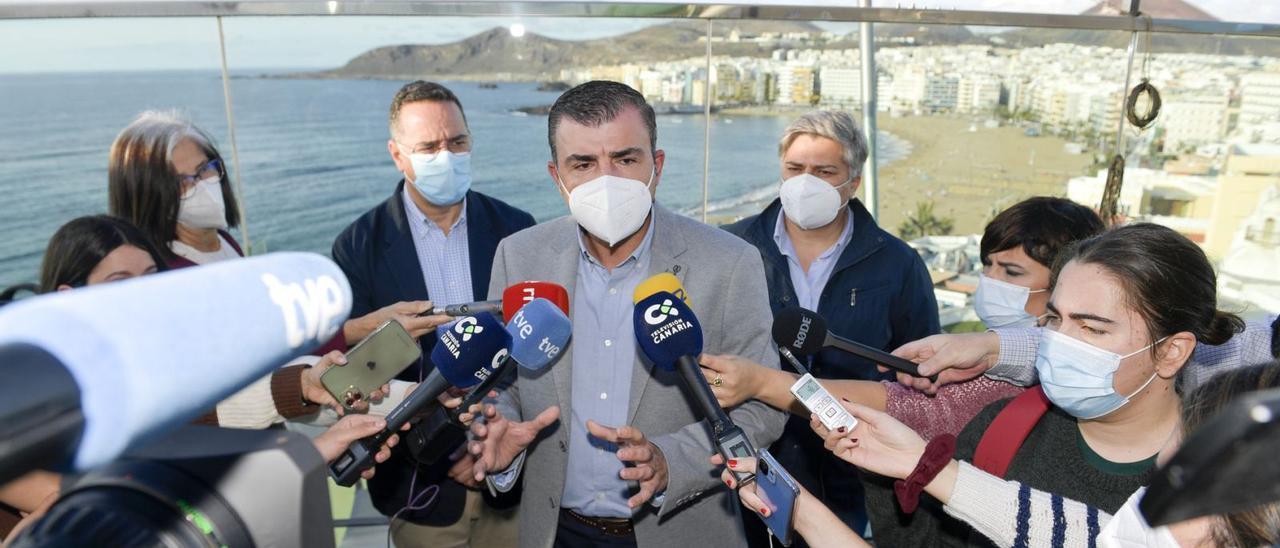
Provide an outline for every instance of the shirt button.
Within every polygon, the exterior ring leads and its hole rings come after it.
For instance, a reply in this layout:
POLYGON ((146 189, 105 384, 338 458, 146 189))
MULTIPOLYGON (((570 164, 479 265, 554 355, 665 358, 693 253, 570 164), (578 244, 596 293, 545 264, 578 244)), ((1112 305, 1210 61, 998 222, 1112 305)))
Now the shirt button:
POLYGON ((598 492, 595 497, 597 501, 603 501, 606 497, 605 493, 601 492, 598 492))
POLYGON ((610 288, 609 293, 609 294, 613 295, 617 293, 617 288, 610 288))
POLYGON ((603 400, 607 399, 607 393, 602 392, 600 395, 600 399, 603 400))
POLYGON ((612 345, 612 341, 610 340, 606 340, 605 339, 604 344, 607 347, 611 347, 612 345))

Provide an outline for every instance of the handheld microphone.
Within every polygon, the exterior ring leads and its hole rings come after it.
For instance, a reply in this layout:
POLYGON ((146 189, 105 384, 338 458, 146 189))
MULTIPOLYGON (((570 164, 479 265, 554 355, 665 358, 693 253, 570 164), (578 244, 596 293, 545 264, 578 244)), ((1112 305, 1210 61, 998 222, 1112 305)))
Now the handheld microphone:
POLYGON ((441 409, 409 432, 405 441, 410 453, 420 464, 429 465, 438 461, 465 439, 467 428, 459 417, 473 405, 483 400, 492 389, 516 375, 517 365, 534 372, 554 362, 568 343, 572 330, 571 320, 551 301, 538 297, 514 313, 506 328, 512 339, 510 354, 498 366, 495 373, 472 389, 464 398, 460 406, 447 412, 441 409))
MULTIPOLYGON (((673 292, 659 291, 640 300, 635 307, 633 320, 638 346, 653 364, 666 370, 678 370, 684 384, 691 392, 703 417, 710 423, 714 442, 719 453, 726 459, 755 456, 755 449, 745 434, 719 405, 696 360, 703 348, 703 334, 696 317, 688 305, 673 292)), ((740 485, 755 478, 752 474, 733 472, 740 485)))
POLYGON ((489 300, 476 302, 433 307, 429 312, 423 312, 420 316, 429 315, 444 315, 456 317, 476 315, 486 312, 492 314, 499 314, 502 310, 502 300, 489 300))
POLYGON ((525 281, 510 286, 503 291, 503 317, 509 322, 514 318, 517 311, 536 299, 546 299, 560 309, 566 316, 569 312, 570 297, 568 291, 562 286, 551 282, 539 281, 525 281))
POLYGON ((665 291, 676 296, 686 304, 692 306, 680 280, 674 275, 668 272, 663 272, 650 277, 638 284, 633 293, 633 304, 637 304, 642 300, 656 293, 665 291))
POLYGON ((319 347, 338 331, 350 312, 352 297, 345 275, 330 259, 313 253, 274 253, 268 255, 218 263, 25 299, 0 309, 0 387, 0 473, 0 484, 38 465, 68 465, 81 472, 110 462, 131 446, 187 422, 214 406, 217 402, 297 356, 319 347))
MULTIPOLYGON (((923 377, 918 371, 918 364, 872 347, 840 337, 829 332, 822 317, 816 313, 803 308, 793 307, 781 311, 776 315, 772 328, 772 333, 775 343, 780 347, 788 348, 797 356, 804 358, 815 354, 825 347, 832 347, 837 349, 916 377, 923 377)), ((937 374, 927 378, 936 382, 937 374)))
POLYGON ((330 475, 339 485, 350 486, 359 480, 361 472, 374 465, 374 458, 380 446, 403 425, 426 408, 451 386, 466 388, 479 384, 491 376, 509 353, 511 337, 493 315, 485 313, 475 316, 464 317, 450 328, 439 333, 439 339, 429 358, 435 368, 405 399, 385 417, 386 425, 381 432, 352 443, 345 452, 329 466, 330 475))
POLYGON ((503 291, 503 298, 491 300, 435 307, 418 315, 420 316, 433 315, 466 316, 487 312, 495 315, 501 313, 503 319, 509 321, 518 309, 536 298, 544 298, 559 306, 567 315, 569 298, 568 293, 562 286, 550 282, 526 281, 511 285, 503 291))

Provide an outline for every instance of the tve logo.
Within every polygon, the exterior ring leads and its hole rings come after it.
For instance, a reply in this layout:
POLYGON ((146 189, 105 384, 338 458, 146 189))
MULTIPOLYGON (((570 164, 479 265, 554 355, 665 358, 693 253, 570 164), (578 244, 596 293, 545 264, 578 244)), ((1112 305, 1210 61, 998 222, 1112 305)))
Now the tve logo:
POLYGON ((343 293, 337 281, 329 276, 321 276, 317 278, 304 280, 302 284, 294 283, 285 283, 273 274, 265 273, 260 277, 268 290, 269 296, 281 311, 284 320, 286 340, 290 347, 296 348, 309 340, 323 341, 332 337, 339 327, 344 315, 343 293))

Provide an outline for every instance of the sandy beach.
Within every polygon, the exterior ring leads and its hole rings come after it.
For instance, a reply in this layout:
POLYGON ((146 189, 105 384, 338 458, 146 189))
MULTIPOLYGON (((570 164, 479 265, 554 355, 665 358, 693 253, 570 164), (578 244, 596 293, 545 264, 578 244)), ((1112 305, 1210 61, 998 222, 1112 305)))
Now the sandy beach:
MULTIPOLYGON (((954 234, 980 233, 988 220, 1000 210, 1024 198, 1036 195, 1065 195, 1067 179, 1084 174, 1091 163, 1091 154, 1072 154, 1065 149, 1067 141, 1053 136, 1028 137, 1020 126, 984 128, 985 117, 944 117, 914 116, 897 118, 882 114, 878 119, 879 128, 911 143, 910 154, 881 168, 879 176, 880 225, 896 235, 899 225, 920 201, 934 200, 936 214, 954 220, 954 234)), ((778 112, 734 112, 720 115, 783 115, 778 112)), ((711 222, 726 222, 733 219, 712 217, 711 222)), ((767 204, 767 199, 756 206, 757 211, 767 204)))

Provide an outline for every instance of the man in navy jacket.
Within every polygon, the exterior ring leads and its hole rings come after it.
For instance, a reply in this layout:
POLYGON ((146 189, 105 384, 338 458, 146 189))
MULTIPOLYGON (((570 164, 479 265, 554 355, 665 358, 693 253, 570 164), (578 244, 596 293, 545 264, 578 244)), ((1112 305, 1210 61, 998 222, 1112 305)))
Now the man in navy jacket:
MULTIPOLYGON (((352 319, 343 327, 348 344, 354 344, 384 320, 398 319, 421 345, 424 359, 401 374, 401 380, 419 381, 431 371, 428 357, 436 342, 435 328, 451 320, 444 316, 418 316, 432 307, 486 300, 494 252, 500 239, 535 224, 532 215, 471 189, 471 136, 460 101, 450 90, 436 83, 418 81, 405 85, 392 100, 388 152, 404 176, 389 199, 364 214, 338 236, 331 253, 348 278, 353 293, 352 319)), ((507 500, 485 499, 467 473, 452 474, 450 469, 471 470, 469 463, 444 460, 430 467, 416 467, 402 452, 401 446, 379 468, 369 487, 374 504, 384 515, 395 516, 391 527, 397 546, 514 545, 516 493, 507 500), (435 496, 423 492, 434 484, 440 487, 435 496), (465 487, 450 477, 470 482, 465 487)))
MULTIPOLYGON (((939 318, 930 276, 920 256, 904 242, 881 229, 855 196, 867 150, 862 132, 846 112, 814 111, 800 117, 788 127, 780 143, 783 181, 779 197, 762 212, 725 228, 758 247, 763 257, 772 312, 798 306, 819 312, 833 334, 887 351, 939 331, 939 318)), ((794 476, 857 532, 866 529, 866 513, 856 469, 823 450, 822 440, 811 433, 807 419, 791 418, 783 435, 770 450, 794 476)), ((867 379, 890 378, 878 372, 873 363, 832 349, 825 349, 810 362, 811 372, 820 378, 867 379)), ((767 539, 767 534, 748 534, 753 545, 767 539)), ((748 531, 757 520, 747 520, 748 531)))

